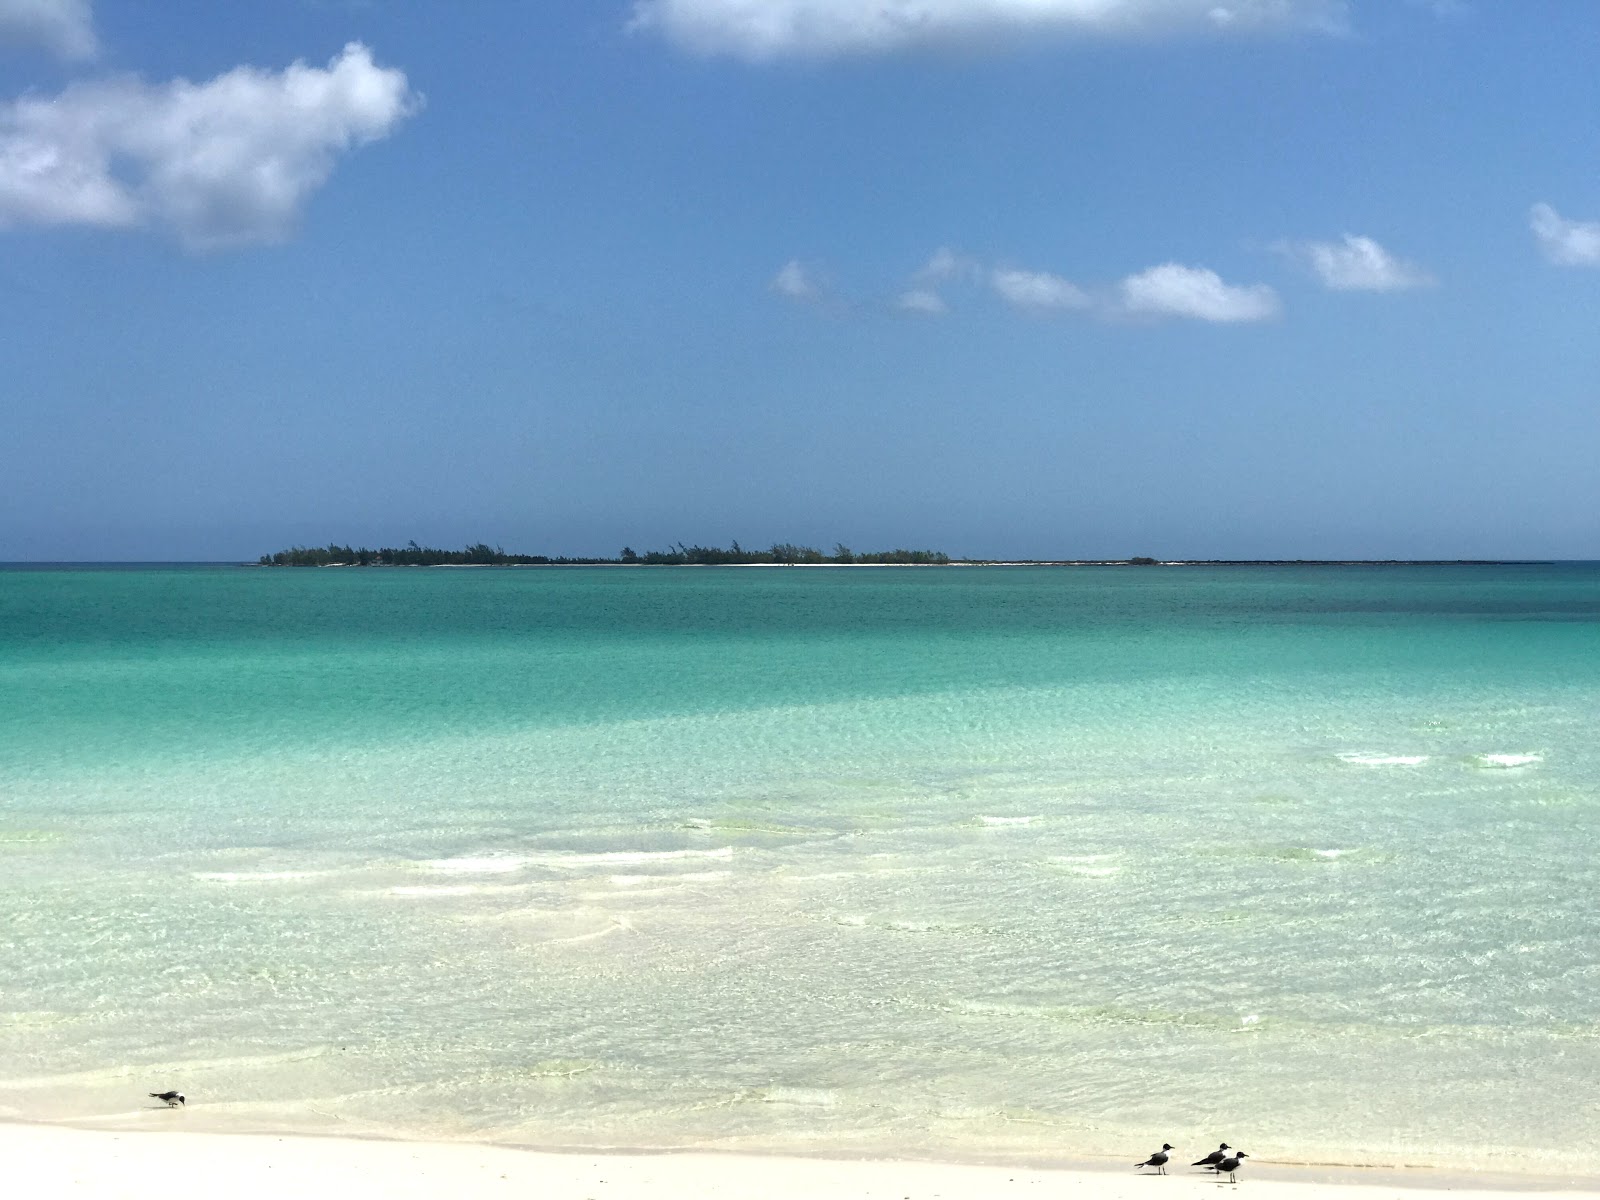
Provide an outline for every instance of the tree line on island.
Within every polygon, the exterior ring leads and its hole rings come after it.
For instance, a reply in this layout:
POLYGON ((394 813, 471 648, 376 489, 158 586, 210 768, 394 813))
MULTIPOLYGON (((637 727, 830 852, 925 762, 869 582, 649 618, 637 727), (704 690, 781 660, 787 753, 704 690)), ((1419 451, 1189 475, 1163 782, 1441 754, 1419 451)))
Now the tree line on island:
MULTIPOLYGON (((482 542, 455 551, 423 546, 412 540, 403 547, 374 549, 331 543, 324 547, 296 547, 261 556, 255 565, 302 567, 378 566, 600 566, 883 565, 925 566, 964 565, 1116 566, 1156 567, 1161 565, 1310 567, 1315 566, 1346 566, 1495 565, 1489 560, 1315 560, 1297 559, 1223 560, 1181 560, 1171 564, 1147 555, 1115 559, 991 559, 964 557, 955 560, 942 551, 899 549, 860 553, 838 543, 830 555, 812 547, 782 542, 760 550, 745 549, 735 540, 729 549, 678 543, 666 549, 639 553, 625 546, 616 558, 514 554, 482 542)), ((1525 565, 1537 565, 1531 560, 1512 560, 1525 565)))
POLYGON ((616 558, 554 556, 514 554, 482 542, 457 550, 424 547, 411 540, 405 547, 372 549, 331 543, 325 547, 295 547, 259 557, 259 566, 500 566, 561 565, 721 566, 740 565, 948 565, 952 559, 943 551, 899 549, 862 553, 838 543, 830 555, 813 548, 789 543, 776 543, 764 550, 743 549, 736 540, 729 549, 678 543, 669 549, 639 553, 626 546, 616 558))

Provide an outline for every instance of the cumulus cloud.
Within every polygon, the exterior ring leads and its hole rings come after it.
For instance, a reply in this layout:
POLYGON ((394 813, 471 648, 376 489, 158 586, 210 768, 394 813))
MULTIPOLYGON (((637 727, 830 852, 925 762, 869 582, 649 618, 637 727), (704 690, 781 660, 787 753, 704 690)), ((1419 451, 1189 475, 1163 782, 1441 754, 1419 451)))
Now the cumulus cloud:
POLYGON ((851 54, 882 54, 921 46, 982 43, 1044 34, 1142 36, 1204 31, 1340 30, 1347 22, 1348 0, 870 0, 634 0, 629 28, 658 35, 691 52, 763 61, 786 57, 826 57, 851 54))
POLYGON ((813 302, 822 299, 823 289, 814 272, 799 260, 790 260, 774 276, 769 285, 774 292, 788 299, 803 302, 813 302))
POLYGON ((98 49, 89 0, 0 0, 0 44, 37 45, 65 59, 85 59, 93 57, 98 49))
POLYGON ((1014 307, 1027 310, 1040 311, 1083 309, 1090 306, 1090 298, 1084 291, 1066 279, 1050 273, 1013 269, 995 269, 990 276, 990 284, 999 296, 1014 307))
POLYGON ((929 288, 911 288, 900 295, 897 300, 897 307, 903 311, 929 315, 943 315, 948 312, 948 306, 939 293, 929 288))
MULTIPOLYGON (((1125 278, 1117 285, 1085 287, 1054 273, 1006 265, 991 266, 943 247, 909 278, 894 298, 893 307, 903 313, 939 317, 951 311, 944 294, 949 286, 981 287, 1015 311, 1032 314, 1074 313, 1093 318, 1180 317, 1223 323, 1261 321, 1277 316, 1281 310, 1277 293, 1269 285, 1228 285, 1212 270, 1167 263, 1125 278)), ((768 284, 773 292, 797 302, 833 302, 829 292, 806 263, 791 259, 768 284)))
POLYGON ((166 227, 192 250, 283 240, 291 231, 308 197, 327 181, 341 152, 386 136, 422 103, 400 70, 376 66, 367 47, 352 42, 323 69, 297 62, 279 73, 242 66, 201 84, 180 80, 155 86, 130 78, 72 85, 55 97, 27 96, 0 107, 0 228, 27 224, 166 227))
POLYGON ((1368 237, 1345 234, 1340 242, 1310 242, 1286 245, 1283 250, 1291 256, 1303 260, 1325 286, 1333 290, 1356 291, 1394 291, 1429 286, 1435 282, 1432 276, 1421 267, 1397 258, 1376 241, 1368 237))
POLYGON ((1119 287, 1124 310, 1133 314, 1182 317, 1215 322, 1248 322, 1270 319, 1280 312, 1278 297, 1272 288, 1266 285, 1239 286, 1226 284, 1216 273, 1208 269, 1165 263, 1124 279, 1119 287))
POLYGON ((896 307, 903 311, 929 315, 942 315, 950 311, 939 289, 943 285, 954 282, 966 282, 979 276, 980 268, 976 260, 961 254, 948 247, 940 247, 911 277, 910 286, 897 297, 896 307))
POLYGON ((1551 206, 1545 203, 1534 204, 1530 212, 1530 225, 1540 249, 1551 263, 1566 266, 1600 266, 1600 222, 1583 222, 1564 218, 1551 206))
POLYGON ((947 247, 940 247, 916 273, 913 278, 920 283, 938 283, 974 276, 979 269, 976 261, 947 247))

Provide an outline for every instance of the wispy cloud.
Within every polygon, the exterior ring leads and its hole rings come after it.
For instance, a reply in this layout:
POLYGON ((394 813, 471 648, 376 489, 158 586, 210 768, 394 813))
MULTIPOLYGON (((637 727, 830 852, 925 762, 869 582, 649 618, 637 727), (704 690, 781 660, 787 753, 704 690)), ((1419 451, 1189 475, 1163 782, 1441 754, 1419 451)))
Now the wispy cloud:
POLYGON ((1277 293, 1267 285, 1229 285, 1209 269, 1166 263, 1125 278, 1120 285, 1120 299, 1125 312, 1142 315, 1181 317, 1221 323, 1253 322, 1273 318, 1281 311, 1277 293))
POLYGON ((1436 282, 1431 274, 1416 264, 1399 259, 1371 237, 1344 234, 1340 242, 1317 242, 1284 243, 1279 248, 1285 254, 1305 263, 1325 286, 1332 290, 1389 292, 1429 286, 1436 282))
POLYGON ((0 0, 0 44, 40 46, 64 59, 79 60, 95 57, 98 47, 89 0, 0 0))
POLYGON ((976 278, 981 269, 975 260, 948 247, 939 247, 911 277, 909 287, 900 294, 896 301, 896 307, 902 311, 934 316, 947 314, 949 309, 940 289, 950 283, 966 282, 976 278))
MULTIPOLYGON (((1038 316, 1067 313, 1113 320, 1130 316, 1187 318, 1222 323, 1261 321, 1277 316, 1281 306, 1276 292, 1268 285, 1229 285, 1210 269, 1167 263, 1127 277, 1114 285, 1082 286, 1055 272, 1013 266, 987 266, 975 259, 943 247, 911 275, 895 297, 892 307, 902 312, 938 318, 951 312, 944 291, 958 285, 985 291, 1016 312, 1038 316)), ((794 301, 815 302, 830 298, 813 270, 798 260, 790 260, 769 283, 773 291, 794 301)))
POLYGON ((914 287, 903 292, 897 299, 896 306, 903 311, 927 315, 944 315, 949 311, 947 304, 939 293, 933 289, 914 287))
POLYGON ((421 104, 401 70, 377 67, 367 47, 352 42, 323 69, 297 62, 279 73, 241 66, 200 85, 184 80, 153 86, 133 78, 73 85, 55 97, 27 96, 0 107, 0 228, 27 225, 159 226, 171 230, 186 247, 199 250, 282 240, 290 234, 308 197, 328 180, 339 155, 354 146, 385 137, 421 104))
POLYGON ((783 58, 883 54, 921 46, 994 43, 1040 35, 1161 36, 1201 31, 1227 33, 1305 30, 1328 32, 1344 29, 1349 14, 1346 0, 797 0, 634 0, 629 28, 658 35, 691 52, 761 61, 783 58))
POLYGON ((990 283, 996 293, 1014 308, 1039 312, 1054 310, 1080 310, 1090 307, 1091 300, 1087 293, 1063 277, 1046 272, 1007 268, 994 270, 990 275, 990 283))
POLYGON ((914 280, 921 283, 939 283, 974 276, 980 267, 975 260, 948 247, 940 247, 914 275, 914 280))
POLYGON ((824 289, 814 270, 797 259, 792 259, 783 266, 772 279, 769 285, 772 291, 787 299, 800 302, 815 302, 823 299, 824 289))
POLYGON ((1550 204, 1538 203, 1530 210, 1530 227, 1543 254, 1552 263, 1565 266, 1600 266, 1600 223, 1564 219, 1550 204))

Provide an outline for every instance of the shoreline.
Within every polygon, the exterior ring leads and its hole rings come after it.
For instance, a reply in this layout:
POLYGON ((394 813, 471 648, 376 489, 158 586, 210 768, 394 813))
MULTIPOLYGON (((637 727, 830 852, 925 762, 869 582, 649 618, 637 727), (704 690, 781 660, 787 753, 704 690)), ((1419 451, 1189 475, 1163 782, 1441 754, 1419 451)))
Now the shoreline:
MULTIPOLYGON (((236 1200, 264 1200, 288 1190, 301 1197, 524 1196, 535 1186, 542 1198, 697 1200, 701 1197, 760 1195, 780 1200, 827 1195, 836 1200, 987 1200, 1006 1194, 1039 1196, 1069 1193, 1085 1200, 1127 1200, 1160 1186, 1185 1196, 1210 1195, 1229 1184, 1208 1172, 1180 1165, 1163 1178, 1108 1159, 1020 1163, 847 1156, 834 1151, 809 1154, 694 1149, 602 1148, 527 1148, 488 1141, 421 1141, 321 1134, 225 1133, 172 1128, 182 1119, 181 1109, 164 1129, 143 1125, 111 1129, 0 1120, 0 1149, 18 1194, 142 1197, 154 1187, 189 1195, 225 1179, 236 1200)), ((1369 1200, 1373 1188, 1419 1200, 1443 1189, 1485 1200, 1600 1192, 1600 1179, 1405 1168, 1262 1162, 1240 1171, 1238 1185, 1269 1192, 1270 1200, 1369 1200)))
POLYGON ((636 563, 613 560, 591 560, 509 563, 363 564, 344 562, 313 564, 270 564, 241 560, 0 560, 0 572, 32 572, 58 570, 217 569, 305 569, 468 570, 622 568, 628 569, 709 568, 989 568, 1111 568, 1136 567, 1245 568, 1320 568, 1557 567, 1593 567, 1597 560, 1579 559, 1166 559, 1135 562, 1125 559, 953 559, 943 563, 820 562, 636 563))
MULTIPOLYGON (((817 562, 633 563, 612 560, 568 562, 514 563, 363 564, 340 562, 313 564, 286 564, 291 569, 436 569, 467 570, 577 568, 669 569, 673 568, 728 569, 819 568, 837 569, 904 568, 1057 567, 1061 568, 1146 567, 1234 567, 1239 568, 1298 567, 1511 567, 1587 565, 1588 560, 1366 559, 1285 559, 1237 560, 1168 559, 1139 562, 1122 559, 1077 559, 1045 560, 1007 559, 953 559, 943 563, 817 562)), ((236 566, 252 568, 280 569, 280 564, 220 562, 195 565, 236 566)))

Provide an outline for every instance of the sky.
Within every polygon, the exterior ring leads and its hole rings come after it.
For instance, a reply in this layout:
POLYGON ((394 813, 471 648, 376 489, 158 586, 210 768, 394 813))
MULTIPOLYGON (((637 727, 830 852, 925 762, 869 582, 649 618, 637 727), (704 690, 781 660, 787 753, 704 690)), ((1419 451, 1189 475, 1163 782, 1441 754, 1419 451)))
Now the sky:
POLYGON ((962 557, 1600 558, 1600 5, 1591 0, 773 0, 0 0, 0 560, 229 560, 300 544, 498 544, 516 552, 602 556, 683 542, 937 548, 962 557))

